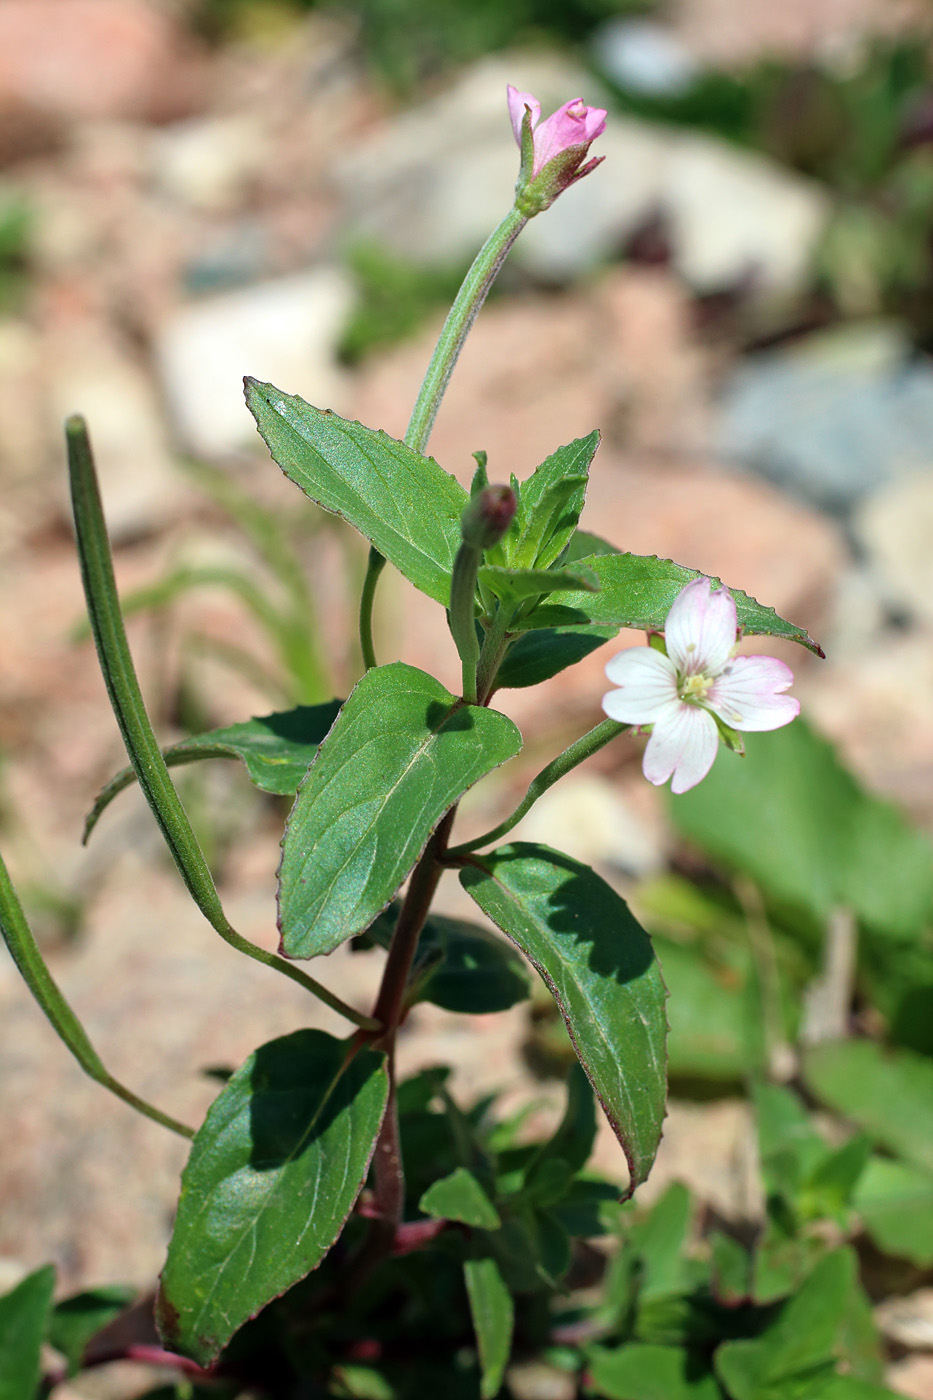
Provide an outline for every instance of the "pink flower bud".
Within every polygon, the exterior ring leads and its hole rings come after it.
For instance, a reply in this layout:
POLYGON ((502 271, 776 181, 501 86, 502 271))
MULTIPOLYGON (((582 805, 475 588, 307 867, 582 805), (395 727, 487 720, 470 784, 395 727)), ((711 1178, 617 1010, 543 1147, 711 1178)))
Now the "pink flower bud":
POLYGON ((504 485, 487 485, 468 505, 462 519, 462 538, 467 544, 479 549, 486 549, 498 542, 506 533, 516 513, 517 503, 515 494, 511 487, 504 485))
POLYGON ((522 165, 517 188, 517 201, 522 211, 531 216, 547 208, 562 191, 594 169, 603 158, 599 157, 583 164, 591 143, 605 130, 607 112, 603 109, 589 107, 580 99, 571 100, 542 122, 540 103, 530 94, 521 92, 509 85, 507 89, 509 110, 516 139, 522 151, 522 165))

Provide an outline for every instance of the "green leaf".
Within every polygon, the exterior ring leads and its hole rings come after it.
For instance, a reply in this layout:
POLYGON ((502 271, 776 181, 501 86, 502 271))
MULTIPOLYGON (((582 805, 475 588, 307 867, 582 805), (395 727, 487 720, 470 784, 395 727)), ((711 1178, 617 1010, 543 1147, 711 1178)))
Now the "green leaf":
POLYGON ((649 1211, 634 1222, 627 1231, 627 1237, 641 1260, 642 1276, 640 1292, 642 1303, 684 1291, 690 1284, 690 1265, 687 1255, 687 1244, 693 1212, 693 1208, 689 1191, 681 1182, 673 1182, 649 1211))
MULTIPOLYGON (((263 791, 279 795, 291 795, 295 793, 318 747, 336 718, 341 702, 335 701, 315 706, 299 706, 289 711, 277 712, 192 736, 161 751, 168 767, 211 758, 231 758, 243 761, 252 782, 263 791)), ((101 791, 87 817, 83 837, 85 843, 103 811, 117 794, 135 781, 135 771, 128 767, 119 772, 101 791)))
POLYGON ((618 1348, 592 1347, 587 1354, 585 1392, 611 1400, 721 1400, 723 1393, 704 1358, 683 1348, 662 1346, 634 1342, 618 1348))
POLYGON ((512 566, 546 568, 557 560, 571 539, 584 504, 590 466, 600 441, 599 431, 595 431, 587 436, 560 447, 534 470, 531 476, 520 484, 519 498, 522 518, 505 539, 506 561, 512 566))
MULTIPOLYGON (((468 921, 430 914, 421 933, 412 980, 414 984, 413 1002, 428 1002, 453 1012, 482 1015, 505 1010, 530 996, 532 983, 531 971, 515 949, 486 928, 468 921)), ((388 950, 398 916, 399 904, 393 903, 365 933, 388 950)))
POLYGON ((579 1058, 626 1155, 631 1175, 630 1192, 646 1177, 658 1148, 665 1103, 665 990, 649 938, 616 892, 588 867, 554 850, 529 843, 515 843, 471 860, 460 874, 461 882, 481 908, 526 955, 547 983, 565 1020, 579 1058))
POLYGON ((157 1316, 165 1345, 207 1366, 244 1322, 316 1267, 338 1237, 366 1177, 387 1101, 388 1081, 382 1054, 366 1049, 353 1054, 353 1041, 340 1041, 318 1030, 301 1030, 258 1048, 219 1093, 195 1139, 183 1177, 176 1221, 161 1282, 157 1316))
POLYGON ((887 1049, 865 1039, 823 1043, 808 1049, 803 1056, 803 1078, 810 1091, 825 1104, 866 1131, 874 1140, 919 1167, 933 1171, 933 1059, 908 1051, 887 1049))
POLYGON ((215 929, 226 928, 226 920, 213 881, 196 838, 161 755, 140 690, 121 615, 109 543, 85 420, 74 416, 67 421, 66 432, 73 513, 83 586, 100 665, 110 701, 129 757, 176 866, 196 904, 215 929))
POLYGON ((611 627, 571 627, 564 628, 544 628, 522 633, 510 646, 505 658, 496 675, 496 688, 524 688, 539 684, 580 661, 615 635, 618 629, 611 627))
POLYGON ((531 994, 531 978, 528 968, 512 947, 481 926, 434 914, 426 923, 419 945, 419 957, 423 954, 426 961, 437 958, 437 962, 418 987, 416 1000, 429 1002, 452 1012, 481 1015, 506 1010, 531 994))
POLYGON ((664 971, 664 980, 669 993, 668 1011, 670 1022, 668 1045, 670 1077, 705 1081, 744 1080, 750 1072, 763 1067, 765 1056, 759 1006, 747 951, 733 947, 716 949, 723 957, 716 962, 706 949, 655 935, 654 945, 664 971), (716 1017, 710 1017, 709 1006, 716 1005, 716 1017))
MULTIPOLYGON (((584 564, 593 570, 601 584, 599 594, 570 594, 562 599, 563 606, 579 613, 578 621, 656 631, 662 630, 672 603, 686 584, 703 575, 699 571, 652 556, 614 553, 596 554, 574 561, 574 568, 584 564)), ((820 656, 823 652, 804 630, 779 617, 772 608, 764 607, 740 590, 729 587, 736 604, 738 623, 746 634, 774 636, 797 642, 820 656)), ((571 624, 574 619, 569 616, 565 621, 571 624)))
POLYGON ((55 1269, 51 1266, 45 1266, 24 1278, 17 1286, 0 1297, 0 1400, 36 1400, 40 1376, 41 1347, 45 1336, 55 1282, 55 1269))
POLYGON ((464 1264, 464 1275, 479 1355, 482 1376, 480 1394, 483 1400, 489 1400, 499 1393, 511 1350, 514 1315, 514 1307, 511 1295, 493 1258, 467 1259, 464 1264))
POLYGON ((933 1265, 933 1175, 905 1163, 876 1156, 871 1158, 855 1189, 854 1205, 861 1217, 865 1229, 881 1251, 906 1259, 924 1269, 933 1265))
POLYGON ((567 1102, 561 1122, 550 1139, 544 1143, 529 1165, 526 1174, 526 1183, 547 1161, 558 1160, 565 1163, 572 1173, 582 1170, 592 1153, 597 1133, 594 1099, 589 1083, 581 1067, 573 1064, 567 1076, 567 1102))
POLYGON ((368 670, 349 697, 303 780, 286 829, 279 875, 279 919, 284 953, 295 959, 326 953, 369 926, 391 899, 416 862, 441 817, 475 781, 520 751, 521 737, 515 725, 503 715, 482 707, 464 705, 429 675, 401 662, 368 670))
POLYGON ((479 570, 479 579, 496 597, 509 602, 548 594, 555 592, 598 591, 599 581, 594 572, 586 567, 538 569, 517 569, 491 565, 482 565, 479 570))
MULTIPOLYGON (((889 937, 912 938, 933 919, 933 855, 928 841, 892 808, 865 793, 839 762, 832 747, 800 719, 775 733, 748 736, 746 761, 719 761, 704 782, 670 803, 671 816, 680 832, 731 867, 750 874, 772 898, 806 911, 822 926, 836 908, 849 908, 866 926, 889 937)), ((876 955, 882 962, 891 955, 887 946, 876 955)))
POLYGON ((831 1372, 835 1366, 840 1337, 856 1280, 856 1262, 852 1251, 842 1249, 826 1256, 821 1260, 799 1292, 784 1305, 774 1323, 757 1340, 726 1342, 716 1351, 715 1371, 734 1400, 768 1400, 781 1394, 780 1386, 790 1381, 810 1379, 820 1380, 824 1368, 831 1372))
POLYGON ((345 518, 417 587, 445 606, 449 603, 451 570, 460 541, 460 520, 468 501, 467 492, 432 459, 379 431, 368 429, 248 377, 245 381, 246 400, 274 460, 294 483, 320 506, 345 518))
POLYGON ((474 1174, 463 1167, 458 1167, 451 1174, 434 1182, 419 1200, 419 1209, 433 1218, 455 1220, 471 1227, 493 1230, 499 1228, 501 1223, 499 1215, 489 1196, 474 1174))
POLYGON ((127 1286, 113 1285, 83 1292, 70 1296, 55 1305, 48 1328, 48 1341, 66 1359, 69 1377, 75 1375, 81 1368, 88 1343, 104 1328, 125 1310, 136 1296, 136 1290, 127 1286))

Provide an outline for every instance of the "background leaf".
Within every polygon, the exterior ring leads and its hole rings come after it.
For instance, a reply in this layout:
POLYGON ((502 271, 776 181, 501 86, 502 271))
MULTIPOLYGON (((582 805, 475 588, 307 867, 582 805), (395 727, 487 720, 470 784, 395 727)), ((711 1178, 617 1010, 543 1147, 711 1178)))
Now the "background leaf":
POLYGON ((624 1150, 631 1173, 630 1191, 646 1178, 658 1147, 665 1104, 665 990, 649 938, 616 892, 588 867, 549 848, 528 843, 515 843, 478 858, 460 872, 460 880, 479 906, 526 955, 548 984, 565 1020, 579 1058, 624 1150))
MULTIPOLYGON (((412 979, 414 985, 413 1002, 428 1002, 453 1012, 471 1014, 488 1014, 508 1009, 531 994, 532 976, 527 965, 512 945, 481 925, 432 913, 426 921, 420 937, 412 979)), ((400 906, 394 903, 367 929, 365 937, 389 949, 400 906)))
POLYGON ((318 408, 249 377, 245 381, 246 400, 272 456, 288 477, 316 503, 346 519, 417 587, 445 606, 449 603, 451 570, 460 541, 460 520, 468 501, 467 492, 435 462, 385 434, 318 408))
POLYGON ((53 1310, 48 1329, 48 1342, 66 1358, 69 1376, 73 1376, 80 1370, 87 1345, 93 1337, 124 1311, 136 1296, 136 1290, 126 1286, 112 1285, 78 1293, 60 1301, 53 1310))
POLYGON ((899 1154, 917 1166, 933 1172, 933 1059, 904 1050, 892 1050, 870 1041, 855 1039, 814 1045, 804 1052, 802 1074, 808 1089, 825 1104, 866 1131, 879 1144, 899 1154))
POLYGON ((14 1288, 0 1297, 0 1400, 35 1400, 39 1385, 41 1349, 45 1334, 55 1282, 55 1269, 51 1266, 45 1266, 26 1277, 14 1288))
POLYGON ((539 684, 575 664, 614 636, 618 630, 614 627, 570 627, 543 628, 522 633, 510 646, 496 677, 496 688, 522 688, 539 684))
POLYGON ((876 1155, 868 1163, 858 1183, 854 1197, 854 1204, 861 1217, 866 1231, 882 1251, 908 1260, 922 1268, 933 1266, 933 1175, 909 1164, 876 1155))
POLYGON ((195 1139, 183 1177, 177 1217, 161 1282, 157 1319, 166 1345, 206 1366, 246 1320, 316 1267, 338 1237, 366 1177, 387 1101, 388 1083, 383 1054, 364 1049, 350 1058, 352 1045, 315 1030, 301 1030, 260 1047, 231 1078, 214 1103, 195 1139))
MULTIPOLYGON (((323 705, 297 707, 195 735, 161 750, 168 767, 216 757, 238 759, 244 762, 251 781, 263 791, 279 795, 290 795, 295 793, 319 745, 331 727, 342 703, 334 700, 323 705)), ((100 792, 86 820, 83 840, 87 840, 101 813, 117 794, 135 781, 135 771, 128 767, 119 772, 100 792)))
POLYGON ((501 1222, 497 1210, 475 1175, 464 1167, 458 1167, 452 1173, 435 1181, 421 1197, 419 1207, 423 1212, 436 1218, 454 1220, 472 1227, 493 1230, 498 1228, 501 1222))
POLYGON ((464 1273, 471 1314, 476 1335, 482 1375, 480 1393, 484 1400, 490 1400, 499 1392, 511 1349, 514 1309, 512 1298, 494 1259, 487 1258, 465 1260, 464 1273))
POLYGON ((400 662, 368 670, 347 700, 303 781, 287 825, 279 874, 279 916, 283 953, 300 959, 326 953, 369 926, 398 890, 443 814, 475 781, 520 751, 521 737, 515 725, 503 715, 483 707, 465 705, 427 674, 400 662))
POLYGON ((721 1400, 723 1393, 703 1357, 679 1347, 668 1347, 634 1342, 614 1349, 599 1346, 591 1348, 588 1354, 586 1392, 610 1400, 721 1400))

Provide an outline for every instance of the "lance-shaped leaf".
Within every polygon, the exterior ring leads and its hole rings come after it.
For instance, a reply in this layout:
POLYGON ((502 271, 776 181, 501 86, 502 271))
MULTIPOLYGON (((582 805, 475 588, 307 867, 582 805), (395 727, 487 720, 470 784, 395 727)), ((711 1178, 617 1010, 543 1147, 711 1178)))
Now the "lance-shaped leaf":
POLYGON ((177 1217, 160 1286, 157 1319, 165 1345, 207 1366, 242 1324, 318 1265, 339 1235, 364 1182, 384 1114, 389 1089, 383 1054, 367 1049, 353 1055, 353 1045, 316 1030, 302 1030, 260 1046, 228 1081, 197 1133, 183 1177, 177 1217))
MULTIPOLYGON (((290 795, 295 793, 319 745, 331 727, 340 708, 340 701, 313 706, 299 706, 289 711, 277 712, 192 736, 161 751, 168 767, 214 758, 231 758, 243 761, 253 783, 264 791, 279 795, 290 795)), ((136 775, 133 767, 127 767, 115 775, 99 794, 86 820, 83 838, 86 842, 103 811, 118 794, 135 781, 136 775)))
POLYGON ((366 929, 399 889, 444 813, 475 781, 520 751, 521 737, 515 725, 503 715, 483 707, 464 705, 429 675, 401 662, 370 669, 350 695, 303 781, 287 825, 279 874, 279 920, 284 954, 301 959, 328 952, 348 938, 366 929))
POLYGON ((513 569, 492 565, 483 565, 479 571, 479 578, 498 598, 508 601, 525 599, 557 592, 598 592, 599 581, 594 572, 587 567, 579 565, 569 569, 513 569))
POLYGON ((45 1266, 21 1280, 17 1286, 0 1297, 0 1400, 32 1400, 38 1393, 42 1344, 45 1336, 55 1282, 55 1269, 51 1266, 45 1266))
POLYGON ((630 1193, 646 1178, 659 1145, 665 1102, 666 993, 650 940, 616 892, 588 867, 556 851, 530 843, 516 843, 470 861, 459 879, 481 908, 528 957, 552 991, 569 1030, 576 1052, 626 1155, 630 1171, 630 1193))
POLYGON ((539 684, 580 661, 617 634, 618 629, 614 627, 583 626, 562 628, 542 628, 525 632, 512 643, 496 676, 496 688, 523 688, 539 684))
POLYGON ((538 466, 529 478, 519 485, 519 515, 504 544, 504 558, 511 566, 546 568, 557 560, 571 539, 584 504, 590 465, 600 440, 598 430, 561 447, 538 466))
POLYGON ((385 434, 319 409, 266 383, 245 379, 246 400, 272 456, 285 473, 312 501, 346 519, 417 587, 445 606, 449 602, 451 569, 460 541, 460 520, 468 500, 467 492, 437 462, 385 434))
MULTIPOLYGON (((584 565, 594 572, 600 584, 598 593, 562 594, 560 606, 541 605, 526 622, 526 626, 569 626, 580 623, 661 631, 670 608, 681 589, 693 579, 704 576, 699 571, 654 556, 614 553, 591 555, 573 562, 574 569, 584 565)), ((774 609, 763 606, 740 590, 729 586, 736 605, 738 624, 746 634, 774 636, 793 641, 822 656, 822 649, 803 629, 779 617, 774 609)))
POLYGON ((480 1400, 490 1400, 499 1393, 511 1351, 514 1320, 514 1302, 495 1260, 491 1257, 467 1259, 464 1264, 464 1275, 477 1344, 481 1369, 480 1400))

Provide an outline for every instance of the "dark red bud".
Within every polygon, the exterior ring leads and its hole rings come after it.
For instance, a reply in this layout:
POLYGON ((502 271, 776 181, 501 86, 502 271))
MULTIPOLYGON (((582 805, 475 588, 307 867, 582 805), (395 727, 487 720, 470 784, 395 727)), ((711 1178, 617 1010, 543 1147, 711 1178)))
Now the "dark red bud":
POLYGON ((471 501, 463 515, 461 526, 463 540, 474 548, 485 549, 495 544, 506 534, 516 513, 517 503, 515 493, 509 485, 491 485, 486 487, 471 501))

